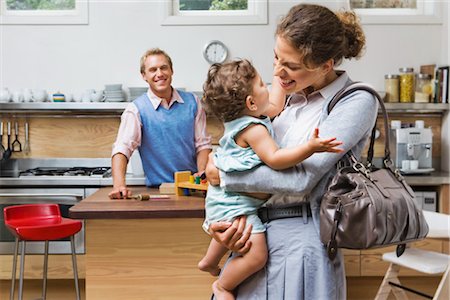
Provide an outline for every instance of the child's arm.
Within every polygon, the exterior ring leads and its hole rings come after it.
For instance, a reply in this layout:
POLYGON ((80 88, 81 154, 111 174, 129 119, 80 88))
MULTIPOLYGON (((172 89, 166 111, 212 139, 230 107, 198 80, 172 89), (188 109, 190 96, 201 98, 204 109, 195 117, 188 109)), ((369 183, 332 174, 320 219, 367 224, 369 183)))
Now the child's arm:
POLYGON ((295 147, 280 149, 273 139, 265 126, 258 124, 257 124, 246 127, 236 138, 236 143, 241 146, 244 147, 250 146, 262 161, 272 169, 279 170, 294 166, 307 158, 316 152, 341 152, 342 150, 336 147, 342 144, 334 138, 323 139, 318 136, 319 133, 318 128, 315 129, 310 140, 304 144, 299 145, 295 147))
POLYGON ((273 118, 280 114, 283 110, 285 105, 286 99, 286 95, 285 91, 281 88, 279 84, 273 82, 279 77, 274 77, 269 94, 269 105, 267 109, 264 113, 264 115, 265 115, 272 119, 273 118))

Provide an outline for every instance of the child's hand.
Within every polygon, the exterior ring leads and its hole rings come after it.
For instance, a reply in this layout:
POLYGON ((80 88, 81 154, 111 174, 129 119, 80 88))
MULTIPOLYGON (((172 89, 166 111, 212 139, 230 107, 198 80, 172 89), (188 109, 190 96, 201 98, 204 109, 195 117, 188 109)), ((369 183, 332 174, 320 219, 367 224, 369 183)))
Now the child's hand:
POLYGON ((336 147, 343 144, 342 142, 338 141, 336 141, 336 138, 328 138, 324 139, 319 137, 319 129, 317 128, 316 127, 312 135, 312 136, 308 142, 308 144, 312 149, 315 152, 328 152, 339 153, 343 151, 342 149, 336 147))

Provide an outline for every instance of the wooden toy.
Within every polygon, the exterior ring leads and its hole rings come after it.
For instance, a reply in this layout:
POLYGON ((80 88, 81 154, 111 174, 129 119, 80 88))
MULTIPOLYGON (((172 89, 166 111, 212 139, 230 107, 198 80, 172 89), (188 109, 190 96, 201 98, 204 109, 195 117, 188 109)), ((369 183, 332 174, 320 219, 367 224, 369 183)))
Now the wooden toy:
POLYGON ((190 190, 195 190, 202 191, 206 192, 208 188, 208 184, 205 180, 205 182, 201 182, 201 179, 198 175, 195 179, 192 175, 190 171, 181 171, 179 172, 175 172, 174 176, 175 180, 175 194, 179 196, 184 195, 190 195, 189 189, 190 190), (192 183, 192 179, 194 179, 193 181, 192 183))
POLYGON ((141 201, 147 201, 153 199, 167 199, 171 198, 167 195, 156 195, 142 194, 139 194, 135 195, 129 196, 125 199, 135 199, 141 201))

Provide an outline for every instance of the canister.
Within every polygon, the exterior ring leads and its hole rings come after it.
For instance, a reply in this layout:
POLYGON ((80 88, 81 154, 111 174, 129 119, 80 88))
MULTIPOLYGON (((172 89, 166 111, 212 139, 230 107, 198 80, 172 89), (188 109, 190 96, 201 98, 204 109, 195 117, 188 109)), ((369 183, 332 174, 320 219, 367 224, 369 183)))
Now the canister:
POLYGON ((399 75, 393 74, 389 74, 385 75, 385 102, 399 102, 399 75))
POLYGON ((422 103, 426 103, 430 102, 431 97, 432 93, 432 88, 431 75, 427 74, 418 74, 416 78, 415 95, 415 102, 422 103))
POLYGON ((412 68, 401 68, 399 69, 400 75, 400 102, 406 102, 404 103, 414 102, 414 69, 412 68))

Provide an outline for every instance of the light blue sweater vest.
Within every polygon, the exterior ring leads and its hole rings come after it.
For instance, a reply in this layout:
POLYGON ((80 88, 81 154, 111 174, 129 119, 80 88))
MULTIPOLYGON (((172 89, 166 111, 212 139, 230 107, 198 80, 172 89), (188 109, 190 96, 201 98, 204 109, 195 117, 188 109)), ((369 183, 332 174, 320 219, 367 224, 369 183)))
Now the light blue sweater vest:
POLYGON ((193 94, 177 90, 184 102, 184 103, 175 102, 168 110, 161 106, 161 105, 155 110, 146 93, 133 101, 137 108, 138 108, 142 124, 142 140, 139 150, 145 174, 147 186, 158 186, 164 182, 174 182, 174 172, 187 170, 193 172, 197 172, 194 128, 197 109, 197 103, 193 94))

